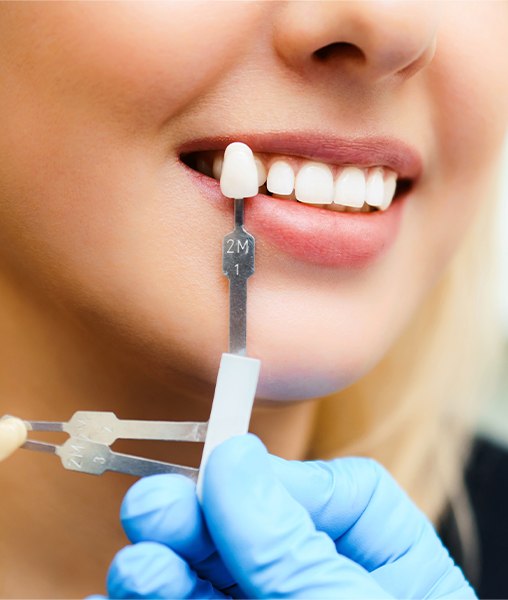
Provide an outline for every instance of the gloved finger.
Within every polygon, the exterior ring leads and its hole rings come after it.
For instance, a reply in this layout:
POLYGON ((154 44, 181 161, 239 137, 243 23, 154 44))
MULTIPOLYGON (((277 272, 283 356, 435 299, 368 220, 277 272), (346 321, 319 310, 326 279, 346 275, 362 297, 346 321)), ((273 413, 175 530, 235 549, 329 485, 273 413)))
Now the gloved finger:
POLYGON ((222 561, 208 532, 196 494, 195 484, 189 479, 179 475, 163 474, 141 479, 130 488, 123 501, 120 513, 122 525, 131 542, 151 541, 166 545, 187 561, 200 577, 210 580, 217 589, 228 589, 229 593, 236 594, 234 587, 236 583, 222 561))
POLYGON ((446 598, 446 600, 459 599, 464 600, 477 598, 475 592, 458 567, 453 562, 446 551, 435 553, 428 547, 423 537, 421 543, 416 543, 406 554, 401 556, 393 562, 389 562, 371 572, 371 576, 385 589, 398 598, 404 597, 411 598, 446 598))
POLYGON ((183 559, 170 549, 163 545, 151 542, 143 542, 135 545, 125 547, 117 553, 110 567, 107 578, 108 597, 112 599, 139 598, 162 599, 175 598, 181 599, 192 598, 223 599, 227 596, 214 589, 210 583, 201 579, 197 575, 183 559))
POLYGON ((428 519, 413 503, 386 470, 374 460, 363 458, 345 458, 332 461, 300 462, 271 457, 271 465, 277 476, 293 497, 308 510, 317 528, 325 532, 335 540, 337 551, 360 564, 372 574, 378 582, 396 596, 424 596, 430 586, 439 581, 440 589, 448 594, 455 590, 471 590, 461 571, 454 564, 428 519))
POLYGON ((388 594, 379 586, 363 568, 347 558, 337 554, 333 541, 325 533, 316 531, 307 511, 293 498, 272 472, 266 449, 254 435, 232 438, 212 451, 204 474, 202 507, 210 533, 228 568, 248 597, 325 598, 389 598, 388 594))

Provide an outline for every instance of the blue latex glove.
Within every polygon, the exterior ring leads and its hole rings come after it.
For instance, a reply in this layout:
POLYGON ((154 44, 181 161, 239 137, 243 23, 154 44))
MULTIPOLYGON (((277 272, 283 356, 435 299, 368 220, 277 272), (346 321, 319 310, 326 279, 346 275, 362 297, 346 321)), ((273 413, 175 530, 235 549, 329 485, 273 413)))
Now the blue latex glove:
POLYGON ((447 598, 476 598, 474 592, 449 556, 426 517, 419 511, 386 471, 372 460, 360 458, 339 459, 329 462, 290 462, 268 455, 262 443, 251 434, 229 440, 212 453, 205 473, 202 508, 197 502, 194 484, 178 475, 159 475, 139 481, 129 491, 122 506, 121 517, 126 533, 134 544, 121 550, 114 559, 108 575, 108 591, 111 598, 213 598, 236 597, 259 598, 447 598))

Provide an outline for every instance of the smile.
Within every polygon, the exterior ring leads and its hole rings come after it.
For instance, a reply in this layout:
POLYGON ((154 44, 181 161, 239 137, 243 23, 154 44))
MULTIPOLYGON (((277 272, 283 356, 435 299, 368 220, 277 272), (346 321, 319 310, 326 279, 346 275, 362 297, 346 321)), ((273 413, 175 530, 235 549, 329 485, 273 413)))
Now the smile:
MULTIPOLYGON (((374 210, 387 210, 393 201, 399 181, 399 193, 410 181, 400 179, 396 173, 387 167, 379 166, 366 168, 350 165, 345 166, 331 165, 322 162, 305 160, 294 156, 279 156, 268 154, 254 154, 258 173, 259 192, 281 200, 292 200, 336 211, 347 212, 370 212, 374 210)), ((197 152, 187 164, 207 176, 220 180, 224 155, 223 151, 197 152)))
POLYGON ((409 197, 422 173, 422 161, 419 154, 408 145, 392 138, 368 138, 340 139, 312 134, 290 134, 241 135, 227 136, 193 141, 180 148, 180 159, 202 192, 227 211, 219 186, 224 150, 232 141, 242 141, 251 147, 255 156, 258 175, 259 193, 248 204, 248 222, 254 233, 298 260, 331 267, 361 268, 366 266, 391 246, 398 232, 405 200, 409 197))

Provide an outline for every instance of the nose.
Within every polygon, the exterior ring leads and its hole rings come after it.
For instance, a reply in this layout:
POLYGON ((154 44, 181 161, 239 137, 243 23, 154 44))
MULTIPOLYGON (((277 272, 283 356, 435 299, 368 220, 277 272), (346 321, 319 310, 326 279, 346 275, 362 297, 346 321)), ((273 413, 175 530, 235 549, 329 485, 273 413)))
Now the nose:
POLYGON ((388 81, 404 80, 419 72, 431 61, 434 54, 438 21, 438 3, 425 1, 357 1, 289 1, 283 4, 275 17, 274 30, 274 43, 277 53, 291 68, 309 75, 324 74, 328 77, 341 75, 358 84, 370 85, 388 81))

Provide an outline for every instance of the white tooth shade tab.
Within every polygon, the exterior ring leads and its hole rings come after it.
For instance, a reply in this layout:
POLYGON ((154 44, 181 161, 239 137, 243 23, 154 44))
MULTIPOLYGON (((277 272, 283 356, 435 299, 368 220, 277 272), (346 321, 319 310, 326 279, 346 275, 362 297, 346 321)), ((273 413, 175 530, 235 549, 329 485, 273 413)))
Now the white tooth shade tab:
POLYGON ((366 196, 365 200, 370 206, 379 207, 383 204, 384 194, 384 169, 378 167, 371 170, 368 175, 366 182, 366 196))
POLYGON ((330 204, 332 201, 334 188, 332 171, 329 167, 321 163, 309 162, 301 167, 296 177, 295 186, 295 193, 296 199, 302 202, 312 204, 330 204))
POLYGON ((384 183, 384 195, 383 202, 380 207, 380 210, 386 210, 390 206, 394 196, 396 189, 397 176, 394 172, 390 172, 385 176, 384 183))
POLYGON ((366 184, 364 172, 360 169, 355 167, 345 167, 337 178, 335 183, 334 202, 346 206, 358 208, 362 207, 365 201, 366 189, 366 184))
POLYGON ((224 154, 224 160, 220 180, 220 187, 223 195, 229 198, 244 198, 256 196, 258 192, 258 172, 252 151, 247 145, 240 142, 234 142, 227 147, 224 154))
POLYGON ((268 173, 267 186, 267 190, 275 194, 288 195, 292 194, 295 183, 295 177, 293 168, 287 161, 279 160, 272 164, 268 173))

